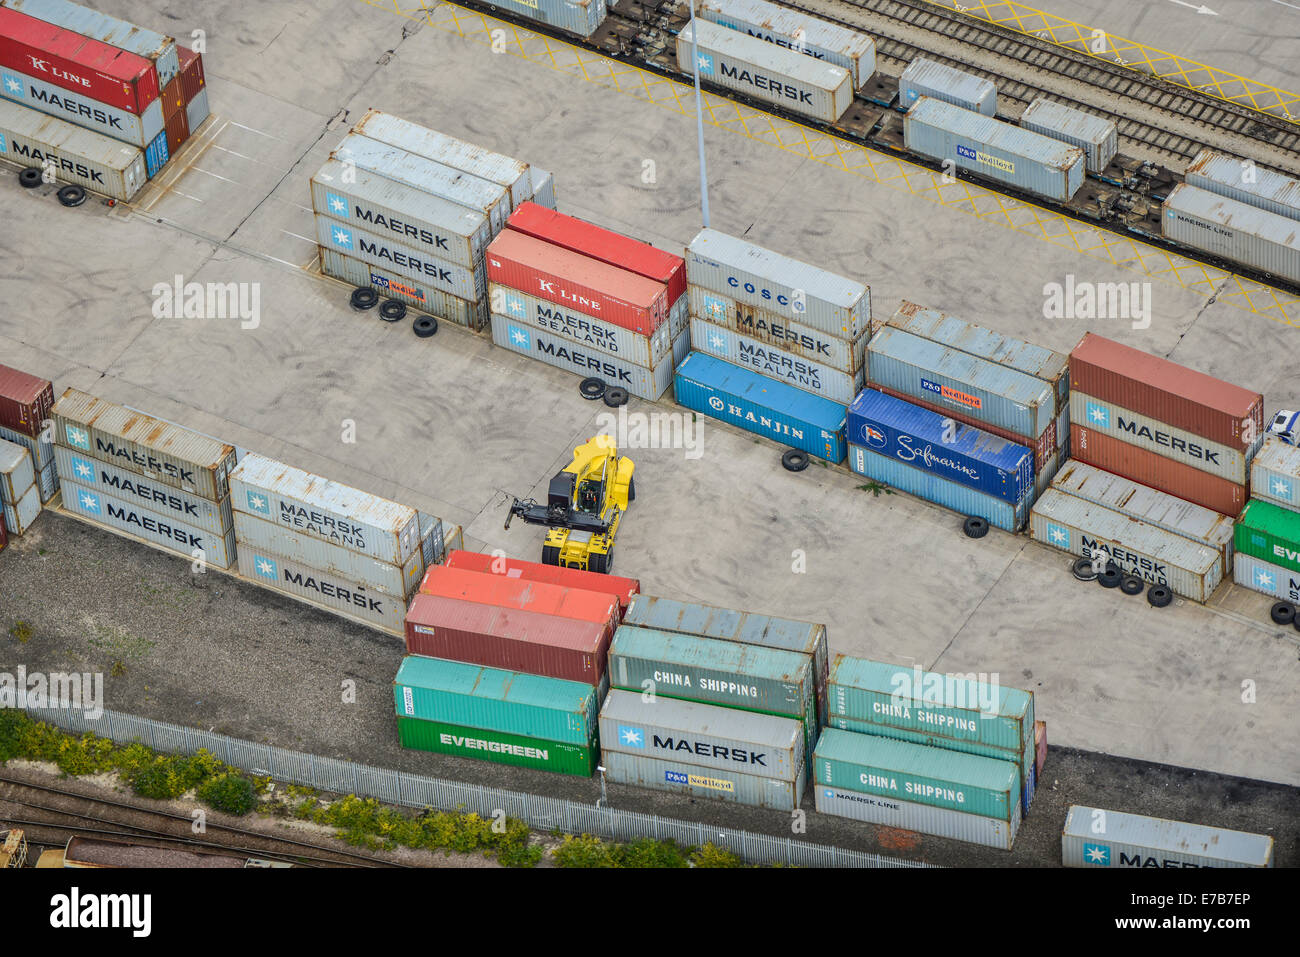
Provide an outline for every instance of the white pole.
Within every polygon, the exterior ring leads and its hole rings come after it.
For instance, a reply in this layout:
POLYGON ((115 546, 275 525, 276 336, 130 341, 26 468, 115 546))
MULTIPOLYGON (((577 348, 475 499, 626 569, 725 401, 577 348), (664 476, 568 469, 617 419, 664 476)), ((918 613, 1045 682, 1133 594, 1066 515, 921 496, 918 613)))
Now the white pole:
POLYGON ((697 119, 697 132, 699 159, 701 198, 702 225, 705 229, 710 227, 707 172, 705 154, 701 88, 700 87, 698 39, 695 12, 695 0, 691 0, 691 22, 693 53, 693 70, 697 119))

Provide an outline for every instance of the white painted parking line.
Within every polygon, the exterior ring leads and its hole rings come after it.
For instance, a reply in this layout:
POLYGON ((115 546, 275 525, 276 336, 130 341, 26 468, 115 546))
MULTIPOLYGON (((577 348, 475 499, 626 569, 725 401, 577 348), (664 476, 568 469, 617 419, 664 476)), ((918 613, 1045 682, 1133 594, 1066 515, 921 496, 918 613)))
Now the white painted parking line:
POLYGON ((266 165, 273 166, 277 164, 266 163, 265 161, 257 159, 227 148, 212 143, 212 148, 228 153, 237 157, 245 159, 249 161, 266 165))
POLYGON ((230 125, 232 125, 251 132, 273 139, 281 139, 283 138, 257 130, 234 121, 230 121, 230 125))
POLYGON ((201 204, 205 201, 194 196, 185 193, 173 187, 170 192, 192 200, 201 204))
POLYGON ((318 244, 318 240, 314 238, 310 238, 287 230, 281 229, 280 232, 291 236, 314 245, 318 244))
POLYGON ((200 167, 194 166, 190 168, 194 171, 200 172, 213 177, 235 185, 243 186, 243 183, 219 175, 206 170, 200 167))

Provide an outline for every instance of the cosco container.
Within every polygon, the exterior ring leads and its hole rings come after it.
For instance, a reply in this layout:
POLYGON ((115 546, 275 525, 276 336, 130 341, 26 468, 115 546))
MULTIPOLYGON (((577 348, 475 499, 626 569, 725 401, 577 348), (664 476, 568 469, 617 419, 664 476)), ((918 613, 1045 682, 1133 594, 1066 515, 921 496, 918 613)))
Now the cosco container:
POLYGON ((1114 562, 1121 570, 1154 584, 1166 585, 1179 595, 1204 604, 1224 577, 1223 557, 1218 550, 1137 520, 1115 511, 1055 489, 1048 489, 1031 510, 1030 533, 1036 540, 1078 556, 1114 562))
POLYGON ((515 15, 589 38, 604 20, 607 11, 605 0, 501 0, 500 8, 515 15))
POLYGON ((789 781, 806 770, 803 728, 796 720, 662 697, 647 703, 640 692, 611 690, 600 711, 600 739, 605 752, 617 752, 677 762, 695 767, 738 771, 789 781))
POLYGON ((552 741, 536 737, 475 729, 439 721, 429 721, 398 714, 397 718, 398 738, 402 747, 554 772, 590 777, 599 762, 599 748, 595 745, 576 745, 552 741))
POLYGON ((380 295, 401 301, 412 307, 471 329, 481 329, 486 320, 486 303, 475 304, 436 289, 429 285, 406 277, 400 277, 391 270, 366 263, 352 257, 342 255, 333 248, 319 247, 322 273, 355 286, 367 286, 376 290, 380 295))
POLYGON ((852 105, 856 88, 853 77, 847 69, 704 20, 698 20, 683 26, 675 41, 678 69, 689 75, 693 73, 691 65, 698 53, 698 73, 701 80, 827 123, 835 123, 852 105), (692 41, 698 30, 698 45, 692 41))
POLYGON ((200 558, 207 564, 224 570, 235 564, 236 548, 233 529, 223 533, 207 531, 192 524, 176 513, 155 511, 139 507, 136 501, 116 491, 111 495, 101 488, 93 489, 79 485, 66 475, 61 480, 63 507, 73 513, 87 518, 98 524, 152 543, 187 557, 200 558))
POLYGON ((439 566, 434 566, 427 571, 419 587, 420 593, 502 608, 522 610, 546 616, 581 621, 597 625, 610 638, 618 622, 618 602, 612 595, 605 593, 439 566))
POLYGON ((54 404, 52 382, 46 380, 0 364, 0 427, 10 429, 30 437, 37 437, 54 404))
POLYGON ((508 578, 557 585, 613 595, 619 603, 621 611, 625 611, 640 590, 640 582, 635 579, 525 561, 507 557, 453 549, 447 556, 444 563, 445 567, 485 573, 502 575, 508 578))
POLYGON ((450 723, 465 727, 535 737, 556 742, 591 747, 597 739, 598 702, 595 688, 588 684, 477 666, 460 662, 412 655, 404 658, 393 684, 396 715, 450 723))
POLYGON ((492 233, 486 216, 434 195, 362 170, 347 170, 343 163, 331 159, 311 179, 312 204, 315 211, 421 250, 427 254, 469 269, 480 268, 492 233), (351 179, 344 180, 345 171, 351 173, 351 179))
POLYGON ((721 327, 697 318, 691 318, 690 332, 692 348, 777 381, 843 405, 848 404, 863 387, 865 370, 850 373, 842 372, 802 355, 790 353, 781 348, 721 327))
POLYGON ((924 95, 904 116, 904 141, 907 148, 921 155, 952 163, 976 174, 1063 203, 1069 201, 1084 183, 1086 158, 1081 149, 1001 121, 969 111, 924 95))
POLYGON ((1087 170, 1094 173, 1101 173, 1108 167, 1118 152, 1118 136, 1116 123, 1096 115, 1039 97, 1022 113, 1019 123, 1021 127, 1080 148, 1085 151, 1087 170))
POLYGON ((678 365, 675 376, 675 397, 678 404, 837 464, 845 457, 845 406, 728 363, 703 353, 694 352, 678 365))
POLYGON ((396 274, 463 300, 476 303, 486 300, 486 275, 481 266, 475 270, 433 256, 426 249, 391 241, 387 237, 317 214, 315 218, 319 244, 396 274))
POLYGON ((16 497, 16 501, 10 502, 6 500, 2 502, 4 519, 8 532, 12 536, 25 535, 42 510, 42 504, 38 488, 34 483, 16 497))
POLYGON ((1233 564, 1233 581, 1237 584, 1275 598, 1294 603, 1300 603, 1300 572, 1250 555, 1237 554, 1233 564))
POLYGON ((58 182, 82 186, 93 192, 122 201, 128 201, 145 185, 148 175, 145 159, 140 150, 122 142, 9 102, 0 100, 0 158, 22 166, 44 166, 53 170, 58 182))
POLYGON ((796 809, 802 800, 807 773, 802 770, 791 780, 771 778, 735 770, 699 767, 685 762, 603 749, 601 760, 607 782, 680 794, 695 798, 711 799, 787 812, 796 809))
POLYGON ((1295 220, 1300 220, 1300 181, 1233 156, 1203 149, 1186 170, 1185 181, 1188 185, 1295 220))
POLYGON ((695 237, 686 251, 687 282, 773 313, 787 314, 803 324, 852 341, 869 329, 871 313, 869 288, 861 283, 779 254, 742 239, 710 229, 703 229, 695 237))
POLYGON ((71 388, 64 392, 52 411, 56 432, 56 444, 145 476, 157 483, 181 489, 213 501, 220 501, 230 493, 228 477, 235 464, 235 448, 205 435, 149 416, 71 388))
POLYGON ((1199 867, 1228 868, 1273 868, 1274 839, 1269 836, 1075 805, 1069 808, 1062 832, 1062 862, 1066 867, 1147 868, 1176 868, 1199 867))
POLYGON ((1252 499, 1242 512, 1235 527, 1235 549, 1238 556, 1249 555, 1294 571, 1300 569, 1300 513, 1259 499, 1252 499))
POLYGON ((27 435, 9 428, 0 426, 0 440, 8 441, 26 448, 33 458, 34 466, 36 470, 40 471, 48 467, 53 461, 53 454, 54 446, 53 441, 27 435))
POLYGON ((991 118, 997 114, 997 89, 993 82, 919 56, 911 61, 899 77, 899 109, 908 110, 922 98, 929 97, 991 118))
POLYGON ((43 113, 55 116, 81 127, 143 149, 163 130, 164 121, 162 100, 153 101, 140 116, 64 89, 22 72, 6 69, 0 82, 0 96, 43 113))
POLYGON ((1007 850, 1011 850, 1021 819, 1022 808, 1018 801, 1010 822, 994 818, 940 808, 892 797, 883 797, 814 783, 815 808, 818 812, 884 826, 1007 850))
POLYGON ((695 8, 697 17, 848 70, 856 90, 861 88, 875 73, 875 45, 870 36, 810 16, 805 12, 762 0, 699 0, 695 8))
POLYGON ((1164 237, 1239 263, 1294 283, 1300 283, 1300 233, 1296 226, 1296 220, 1183 183, 1173 188, 1165 200, 1162 220, 1164 237))
POLYGON ((31 454, 27 449, 17 444, 0 439, 0 500, 9 504, 17 503, 36 482, 36 472, 31 454))
POLYGON ((1300 509, 1300 450, 1276 436, 1267 435, 1259 451, 1251 461, 1250 481, 1252 497, 1259 498, 1292 510, 1300 509))
POLYGON ((1245 448, 1244 435, 1264 435, 1262 395, 1148 353, 1088 332, 1070 354, 1071 388, 1211 441, 1235 448, 1245 448), (1253 420, 1253 426, 1246 426, 1246 420, 1253 420))

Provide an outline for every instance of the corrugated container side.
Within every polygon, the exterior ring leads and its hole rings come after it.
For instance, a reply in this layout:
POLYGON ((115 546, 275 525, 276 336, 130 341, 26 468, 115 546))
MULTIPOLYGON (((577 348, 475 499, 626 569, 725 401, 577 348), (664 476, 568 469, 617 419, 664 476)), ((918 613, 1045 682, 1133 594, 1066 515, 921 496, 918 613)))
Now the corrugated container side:
POLYGON ((552 173, 540 170, 535 166, 532 166, 532 179, 534 191, 533 202, 542 207, 552 210, 556 209, 554 178, 552 173))
POLYGON ((611 638, 619 619, 617 598, 607 593, 451 568, 441 565, 429 568, 420 585, 420 591, 424 594, 472 602, 478 604, 529 611, 551 617, 576 620, 596 624, 611 638))
POLYGON ((58 117, 78 126, 142 149, 164 129, 163 105, 160 99, 149 105, 140 116, 54 85, 26 73, 6 68, 0 87, 0 96, 42 113, 58 117))
POLYGON ((37 474, 31 454, 26 448, 18 444, 0 440, 0 500, 12 504, 17 502, 36 481, 37 474))
POLYGON ((30 437, 39 437, 43 422, 49 417, 54 404, 52 382, 0 364, 0 427, 13 430, 30 437))
POLYGON ((1269 435, 1251 462, 1250 483, 1252 497, 1259 498, 1293 510, 1300 508, 1300 450, 1284 441, 1280 437, 1269 435))
POLYGON ((1094 173, 1104 172, 1118 152, 1118 135, 1116 123, 1092 114, 1039 97, 1029 105, 1021 116, 1019 126, 1083 149, 1087 158, 1087 169, 1094 173))
POLYGON ((186 106, 187 123, 192 135, 198 132, 211 114, 209 99, 207 89, 205 88, 200 90, 186 106))
POLYGON ((1260 499, 1252 499, 1242 513, 1235 527, 1235 548, 1238 556, 1249 555, 1294 570, 1300 570, 1300 513, 1281 507, 1260 499))
POLYGON ((538 563, 457 549, 448 554, 444 563, 446 568, 457 568, 489 574, 499 574, 509 578, 540 582, 582 589, 594 592, 612 594, 619 602, 621 611, 626 611, 633 599, 640 591, 640 580, 538 563))
POLYGON ((1041 779, 1042 771, 1045 763, 1047 752, 1047 744, 1046 723, 1042 721, 1034 721, 1034 732, 1036 748, 1035 769, 1036 778, 1041 779))
POLYGON ((174 39, 154 31, 65 0, 5 0, 0 5, 142 57, 154 63, 159 86, 166 86, 180 71, 178 49, 174 39))
POLYGON ((607 10, 605 0, 501 0, 501 8, 516 15, 589 38, 605 19, 607 10))
POLYGON ((11 536, 22 536, 27 532, 42 510, 42 505, 38 487, 34 483, 18 495, 15 502, 3 502, 4 521, 11 536))
POLYGON ((846 406, 863 389, 866 371, 860 369, 853 373, 842 372, 822 363, 697 318, 691 319, 691 338, 692 348, 777 381, 846 406))
POLYGON ((478 303, 487 299, 486 270, 481 267, 475 270, 441 259, 413 246, 389 241, 387 237, 340 222, 319 213, 315 216, 317 241, 322 248, 333 248, 341 253, 380 267, 466 301, 478 303))
POLYGON ((1239 585, 1278 599, 1300 604, 1300 572, 1247 554, 1238 554, 1235 558, 1233 568, 1233 581, 1239 585))
POLYGON ((368 589, 363 585, 347 581, 330 573, 305 566, 285 556, 246 547, 237 550, 239 573, 248 580, 261 586, 293 595, 315 606, 361 619, 400 638, 406 609, 404 602, 385 593, 368 589))
POLYGON ((37 474, 37 479, 36 483, 39 490, 42 505, 47 505, 60 490, 60 484, 55 464, 51 462, 37 474))
POLYGON ((817 812, 845 818, 1007 850, 1011 850, 1020 823, 1021 808, 1018 802, 1010 823, 998 819, 933 807, 910 801, 861 793, 814 783, 815 805, 817 812))
POLYGON ((1068 867, 1273 867, 1274 839, 1270 836, 1075 805, 1069 808, 1062 832, 1063 863, 1068 867))
POLYGON ((688 795, 693 798, 705 798, 781 811, 791 811, 798 807, 803 794, 806 777, 803 769, 790 782, 727 770, 697 767, 683 762, 664 760, 617 751, 602 750, 602 762, 608 782, 688 795))
POLYGON ((487 320, 487 303, 474 304, 408 278, 398 277, 395 272, 343 255, 331 248, 319 247, 322 273, 355 286, 373 288, 383 296, 397 300, 428 314, 474 330, 482 329, 487 320))
POLYGON ((994 746, 928 731, 920 731, 839 716, 831 716, 828 720, 828 726, 841 730, 861 734, 873 735, 923 746, 932 747, 1011 762, 1019 767, 1022 781, 1026 781, 1032 772, 1036 751, 1035 744, 1032 739, 1018 750, 994 746))
POLYGON ((599 760, 599 750, 594 741, 590 747, 546 740, 541 738, 468 728, 438 721, 430 721, 397 715, 398 741, 402 747, 560 773, 591 777, 599 760))
POLYGON ((924 97, 930 97, 988 117, 996 116, 997 109, 997 90, 994 82, 922 57, 917 57, 910 62, 899 77, 899 108, 908 110, 924 97))
POLYGON ((184 98, 187 104, 192 103, 199 95, 205 91, 206 82, 201 55, 192 49, 177 45, 178 58, 184 98))
POLYGON ((0 157, 21 166, 45 166, 47 160, 52 164, 59 182, 81 186, 93 192, 123 201, 129 201, 147 183, 148 173, 144 157, 138 149, 122 142, 0 99, 0 157))
POLYGON ((26 448, 33 457, 35 468, 42 471, 53 461, 54 445, 52 441, 47 441, 29 436, 8 428, 0 426, 0 438, 26 448))
POLYGON ((189 558, 201 559, 209 565, 224 569, 235 564, 236 547, 233 529, 222 532, 211 532, 188 523, 170 513, 162 513, 142 508, 124 496, 82 486, 64 476, 61 483, 63 507, 69 511, 109 528, 144 540, 189 558))
POLYGON ((1188 167, 1185 176, 1186 184, 1295 220, 1300 220, 1300 181, 1233 156, 1203 149, 1188 167))

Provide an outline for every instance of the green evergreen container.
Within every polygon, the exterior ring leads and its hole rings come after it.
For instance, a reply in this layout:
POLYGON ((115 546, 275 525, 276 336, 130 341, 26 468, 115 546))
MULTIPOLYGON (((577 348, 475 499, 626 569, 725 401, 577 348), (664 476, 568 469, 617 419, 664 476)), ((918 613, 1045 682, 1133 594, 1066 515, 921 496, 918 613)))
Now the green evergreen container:
POLYGON ((1300 571, 1300 513, 1259 499, 1251 499, 1241 514, 1235 526, 1234 545, 1236 551, 1291 570, 1300 571))
POLYGON ((400 743, 403 747, 567 774, 589 777, 593 774, 600 755, 598 743, 593 739, 586 747, 527 736, 478 730, 436 721, 399 716, 397 720, 400 743))

